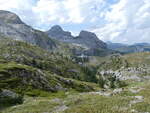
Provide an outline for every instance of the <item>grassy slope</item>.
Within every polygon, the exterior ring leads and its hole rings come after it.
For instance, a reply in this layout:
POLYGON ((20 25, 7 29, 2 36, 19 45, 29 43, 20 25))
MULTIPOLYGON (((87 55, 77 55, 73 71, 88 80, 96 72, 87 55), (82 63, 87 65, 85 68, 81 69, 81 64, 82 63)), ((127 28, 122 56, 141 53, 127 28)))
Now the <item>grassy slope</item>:
MULTIPOLYGON (((58 53, 51 53, 40 48, 36 46, 25 43, 26 42, 15 41, 7 39, 0 39, 0 79, 1 77, 0 84, 0 88, 4 88, 13 89, 16 91, 20 90, 24 90, 25 93, 28 88, 31 92, 35 87, 35 89, 42 90, 55 91, 59 90, 58 86, 60 86, 63 88, 70 88, 74 89, 78 91, 84 91, 93 90, 92 85, 91 87, 88 83, 77 81, 78 80, 82 80, 86 73, 82 72, 81 67, 77 64, 71 61, 69 58, 58 53), (77 80, 69 79, 70 78, 78 79, 77 80), (19 86, 17 87, 15 89, 15 86, 19 86), (65 77, 67 78, 62 78, 65 77)), ((38 93, 38 91, 35 92, 38 93)))
POLYGON ((140 65, 144 65, 142 64, 146 65, 150 65, 150 61, 149 63, 150 59, 150 52, 144 52, 140 53, 128 54, 122 57, 128 60, 128 62, 129 62, 135 66, 140 65))
MULTIPOLYGON (((60 111, 60 113, 62 112, 67 113, 135 113, 132 111, 136 111, 136 113, 139 113, 150 112, 150 92, 149 90, 150 86, 149 82, 148 84, 144 82, 137 82, 139 83, 135 83, 134 86, 136 89, 141 88, 143 89, 136 93, 133 93, 130 91, 131 87, 125 87, 122 93, 111 96, 102 96, 94 94, 85 93, 67 92, 65 93, 61 92, 49 95, 49 97, 40 97, 36 98, 26 97, 26 100, 24 104, 13 107, 3 110, 3 112, 1 113, 7 113, 11 112, 16 113, 34 113, 53 112, 55 113, 56 109, 60 109, 63 106, 67 107, 67 109, 63 111, 60 111), (144 98, 145 99, 141 102, 140 102, 130 105, 132 101, 136 100, 135 99, 134 96, 143 96, 144 98)), ((133 84, 129 84, 132 85, 134 85, 133 84)))
POLYGON ((27 65, 41 69, 49 71, 55 73, 64 77, 73 78, 81 80, 83 79, 84 74, 82 71, 80 66, 70 60, 69 57, 62 55, 64 54, 56 53, 51 53, 40 48, 36 46, 31 45, 23 42, 18 41, 14 41, 10 40, 6 39, 8 40, 0 40, 0 58, 4 59, 9 62, 10 61, 15 61, 15 62, 27 65), (71 71, 74 70, 76 71, 71 71))
POLYGON ((110 97, 105 97, 97 95, 92 95, 92 96, 88 94, 83 96, 77 96, 76 99, 75 99, 69 103, 70 108, 65 112, 70 113, 105 113, 132 113, 133 109, 135 111, 137 111, 137 113, 142 112, 150 112, 150 99, 149 90, 150 84, 148 83, 147 85, 146 81, 135 85, 134 87, 140 88, 144 88, 142 90, 137 93, 134 93, 130 92, 130 88, 125 88, 123 92, 120 94, 115 95, 110 97), (130 106, 131 101, 135 100, 134 99, 133 96, 143 96, 144 98, 145 99, 141 102, 136 103, 130 106))
MULTIPOLYGON (((132 53, 121 56, 120 55, 121 59, 125 60, 130 64, 134 66, 143 65, 150 65, 150 61, 149 63, 150 59, 150 52, 140 52, 136 53, 132 53)), ((90 62, 86 63, 89 65, 92 65, 96 66, 100 65, 104 62, 110 62, 111 56, 110 54, 110 56, 102 57, 91 57, 91 58, 90 62)))

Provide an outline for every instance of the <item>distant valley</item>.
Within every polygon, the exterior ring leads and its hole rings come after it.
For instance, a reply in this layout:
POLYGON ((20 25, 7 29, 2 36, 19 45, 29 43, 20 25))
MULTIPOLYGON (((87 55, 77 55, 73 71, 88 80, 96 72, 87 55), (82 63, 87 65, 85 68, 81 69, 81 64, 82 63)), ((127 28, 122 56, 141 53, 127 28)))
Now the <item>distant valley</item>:
POLYGON ((114 50, 115 50, 124 54, 132 53, 141 52, 150 52, 150 44, 148 43, 137 43, 130 45, 118 43, 115 43, 107 42, 108 48, 114 50))

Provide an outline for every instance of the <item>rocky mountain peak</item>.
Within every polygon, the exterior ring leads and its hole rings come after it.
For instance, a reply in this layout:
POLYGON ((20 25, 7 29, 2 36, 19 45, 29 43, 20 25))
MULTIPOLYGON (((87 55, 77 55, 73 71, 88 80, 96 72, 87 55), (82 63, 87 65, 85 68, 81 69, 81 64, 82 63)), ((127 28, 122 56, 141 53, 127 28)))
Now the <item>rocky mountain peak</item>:
POLYGON ((47 33, 49 36, 50 37, 56 39, 58 39, 59 41, 59 39, 63 41, 67 39, 67 38, 71 38, 72 37, 71 32, 65 31, 58 25, 53 26, 49 31, 48 29, 47 33))
POLYGON ((105 43, 98 38, 95 33, 94 33, 87 31, 82 30, 79 35, 78 38, 79 36, 80 41, 84 43, 87 47, 94 48, 107 48, 107 47, 106 43, 105 43))
POLYGON ((92 39, 93 38, 98 39, 98 38, 95 33, 94 33, 87 31, 82 30, 79 35, 79 37, 84 38, 91 38, 92 39))
POLYGON ((49 30, 53 31, 62 32, 64 30, 60 27, 62 26, 57 25, 53 25, 55 26, 51 26, 53 27, 49 30))
POLYGON ((108 46, 95 35, 97 34, 88 31, 82 30, 77 37, 72 36, 71 33, 72 32, 64 31, 60 26, 56 25, 54 26, 50 29, 50 30, 46 32, 50 38, 52 38, 60 41, 69 43, 78 44, 84 47, 88 48, 92 48, 101 49, 99 48, 106 49, 107 47, 108 46))
POLYGON ((0 10, 0 21, 1 23, 5 23, 18 24, 24 24, 18 16, 14 13, 8 11, 0 10))

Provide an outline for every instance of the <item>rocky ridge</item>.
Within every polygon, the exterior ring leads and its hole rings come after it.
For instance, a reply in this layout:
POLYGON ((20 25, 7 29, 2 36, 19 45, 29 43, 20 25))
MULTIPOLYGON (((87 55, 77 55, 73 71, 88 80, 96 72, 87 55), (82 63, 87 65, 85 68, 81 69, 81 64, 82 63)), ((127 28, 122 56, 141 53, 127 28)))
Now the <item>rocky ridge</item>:
POLYGON ((57 40, 64 42, 75 44, 77 44, 87 48, 98 49, 106 49, 107 47, 106 43, 105 43, 99 39, 97 38, 99 37, 95 36, 97 35, 91 32, 85 31, 84 30, 80 32, 79 36, 75 36, 77 37, 71 35, 71 32, 65 31, 60 27, 61 26, 56 25, 54 26, 50 29, 50 30, 46 32, 49 36, 50 37, 57 40))
POLYGON ((48 36, 43 32, 36 30, 31 27, 27 25, 23 22, 22 21, 17 15, 11 12, 7 11, 0 10, 0 35, 3 36, 8 37, 14 40, 26 41, 27 42, 32 44, 37 45, 45 49, 50 50, 51 50, 56 47, 56 45, 54 41, 52 39, 48 38, 48 36))

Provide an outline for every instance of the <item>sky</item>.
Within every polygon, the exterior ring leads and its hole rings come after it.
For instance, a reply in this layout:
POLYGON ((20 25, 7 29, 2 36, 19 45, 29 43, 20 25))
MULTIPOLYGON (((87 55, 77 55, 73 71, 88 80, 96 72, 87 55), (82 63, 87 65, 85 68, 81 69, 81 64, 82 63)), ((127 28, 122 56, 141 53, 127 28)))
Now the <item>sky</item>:
POLYGON ((132 43, 149 42, 150 44, 150 0, 0 0, 0 10, 6 10, 11 11, 15 13, 26 23, 34 28, 44 31, 48 30, 54 25, 59 25, 67 31, 71 31, 73 35, 78 35, 81 30, 87 30, 95 33, 101 40, 114 42, 132 44, 132 43))

